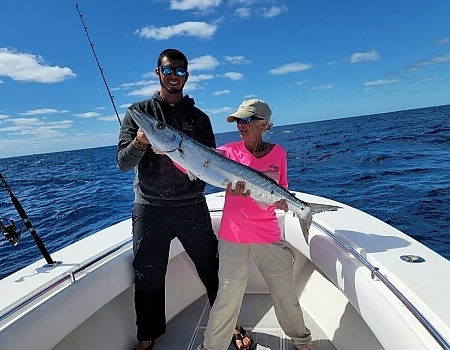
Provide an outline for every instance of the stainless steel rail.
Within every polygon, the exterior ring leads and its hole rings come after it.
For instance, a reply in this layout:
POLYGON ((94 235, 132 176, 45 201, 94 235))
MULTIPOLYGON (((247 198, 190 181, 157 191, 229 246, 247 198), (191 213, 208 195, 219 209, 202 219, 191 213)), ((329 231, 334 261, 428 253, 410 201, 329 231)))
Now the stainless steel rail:
POLYGON ((385 276, 380 273, 379 268, 375 267, 371 264, 357 251, 338 236, 313 220, 312 224, 313 226, 327 235, 337 242, 347 250, 366 267, 371 271, 372 278, 376 278, 382 282, 404 305, 416 318, 444 350, 450 350, 450 344, 428 320, 385 276))
POLYGON ((25 306, 30 304, 52 290, 62 285, 66 282, 68 286, 77 281, 76 276, 80 273, 91 266, 97 263, 106 257, 118 251, 130 243, 130 250, 131 248, 131 238, 120 243, 84 262, 70 270, 66 274, 51 281, 36 291, 22 299, 8 308, 2 311, 0 315, 0 324, 4 322, 7 318, 25 306))

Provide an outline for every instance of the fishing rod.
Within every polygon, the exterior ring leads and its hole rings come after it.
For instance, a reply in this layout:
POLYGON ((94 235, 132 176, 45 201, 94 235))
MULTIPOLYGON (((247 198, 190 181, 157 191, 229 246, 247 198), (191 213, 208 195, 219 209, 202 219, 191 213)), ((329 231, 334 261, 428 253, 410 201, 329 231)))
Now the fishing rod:
POLYGON ((83 20, 83 16, 80 12, 78 4, 76 4, 77 11, 78 13, 84 28, 87 37, 91 47, 94 56, 101 74, 108 93, 120 125, 122 125, 120 119, 119 115, 114 102, 114 97, 111 93, 109 88, 105 77, 94 49, 94 45, 92 42, 88 33, 87 27, 84 22, 83 20))
MULTIPOLYGON (((19 201, 15 196, 0 171, 0 179, 7 192, 9 193, 12 202, 18 213, 22 219, 25 228, 27 228, 34 240, 39 249, 50 267, 56 264, 56 263, 51 257, 43 242, 36 232, 24 209, 19 201)), ((18 231, 16 230, 16 226, 14 221, 8 218, 0 217, 0 229, 4 237, 14 246, 18 244, 22 233, 24 228, 22 228, 18 231)))

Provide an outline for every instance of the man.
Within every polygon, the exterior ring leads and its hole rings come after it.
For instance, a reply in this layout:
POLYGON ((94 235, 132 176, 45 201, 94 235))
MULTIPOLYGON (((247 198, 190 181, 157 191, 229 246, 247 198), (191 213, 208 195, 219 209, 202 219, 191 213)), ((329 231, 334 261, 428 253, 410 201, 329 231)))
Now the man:
MULTIPOLYGON (((134 188, 135 196, 132 214, 132 224, 135 279, 135 305, 138 343, 134 350, 152 349, 156 339, 166 332, 165 303, 165 277, 168 261, 170 243, 173 238, 178 238, 195 265, 199 276, 206 289, 211 306, 216 296, 218 287, 218 274, 217 239, 213 231, 210 217, 204 193, 205 183, 199 180, 192 181, 166 156, 157 150, 152 149, 147 138, 127 111, 120 132, 116 157, 117 166, 122 171, 135 170, 134 188)), ((155 72, 160 81, 161 89, 150 99, 135 103, 130 107, 152 115, 208 147, 216 148, 214 135, 209 117, 197 108, 193 99, 188 96, 183 96, 183 89, 189 75, 187 57, 181 52, 174 49, 165 49, 159 56, 155 72)))

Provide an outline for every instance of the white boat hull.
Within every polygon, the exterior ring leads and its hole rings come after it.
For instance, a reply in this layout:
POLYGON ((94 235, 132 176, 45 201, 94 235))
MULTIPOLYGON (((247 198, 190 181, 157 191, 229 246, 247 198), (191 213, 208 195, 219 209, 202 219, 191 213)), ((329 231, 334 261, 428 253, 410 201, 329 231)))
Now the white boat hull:
MULTIPOLYGON (((127 220, 88 237, 52 254, 53 259, 62 263, 54 267, 45 267, 43 259, 11 275, 0 281, 0 349, 66 350, 91 349, 131 349, 135 342, 135 326, 131 236, 131 220, 127 220), (116 251, 79 272, 73 273, 83 265, 112 248, 116 251), (29 297, 38 292, 39 296, 33 299, 29 297), (28 298, 34 301, 25 303, 28 298)), ((384 283, 373 278, 371 271, 343 247, 316 226, 311 227, 309 246, 305 243, 298 221, 292 214, 279 212, 279 219, 285 238, 296 252, 295 281, 301 305, 338 350, 356 350, 443 349, 427 329, 384 283)), ((450 283, 446 277, 450 275, 450 262, 411 238, 381 221, 353 208, 322 198, 301 193, 296 193, 303 201, 342 205, 345 209, 315 215, 314 222, 337 235, 375 267, 409 300, 444 339, 450 339, 450 303, 447 298, 450 283), (407 263, 399 258, 405 254, 419 255, 425 259, 425 263, 407 263)), ((192 264, 178 240, 173 240, 171 248, 166 287, 166 312, 168 321, 205 293, 192 264)), ((254 263, 250 261, 251 270, 247 293, 268 293, 267 288, 254 263)), ((224 193, 207 195, 215 230, 219 226, 224 193)))

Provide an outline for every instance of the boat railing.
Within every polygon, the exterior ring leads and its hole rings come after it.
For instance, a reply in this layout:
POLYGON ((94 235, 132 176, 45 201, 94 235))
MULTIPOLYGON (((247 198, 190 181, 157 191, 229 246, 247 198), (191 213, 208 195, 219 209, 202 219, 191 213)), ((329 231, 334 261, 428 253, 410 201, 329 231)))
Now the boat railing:
POLYGON ((450 344, 440 333, 427 319, 393 284, 379 271, 379 268, 374 266, 356 250, 334 233, 313 220, 312 225, 317 229, 330 237, 348 251, 365 266, 369 269, 373 280, 374 278, 382 282, 402 303, 416 318, 443 349, 450 350, 450 344))
POLYGON ((28 305, 36 301, 41 297, 53 291, 57 288, 67 286, 75 282, 83 277, 86 270, 106 258, 114 254, 129 245, 128 249, 124 249, 122 253, 132 249, 131 244, 132 239, 129 238, 121 242, 100 253, 71 269, 64 274, 47 283, 40 288, 13 304, 8 308, 1 311, 0 316, 0 324, 1 324, 12 315, 28 305))

